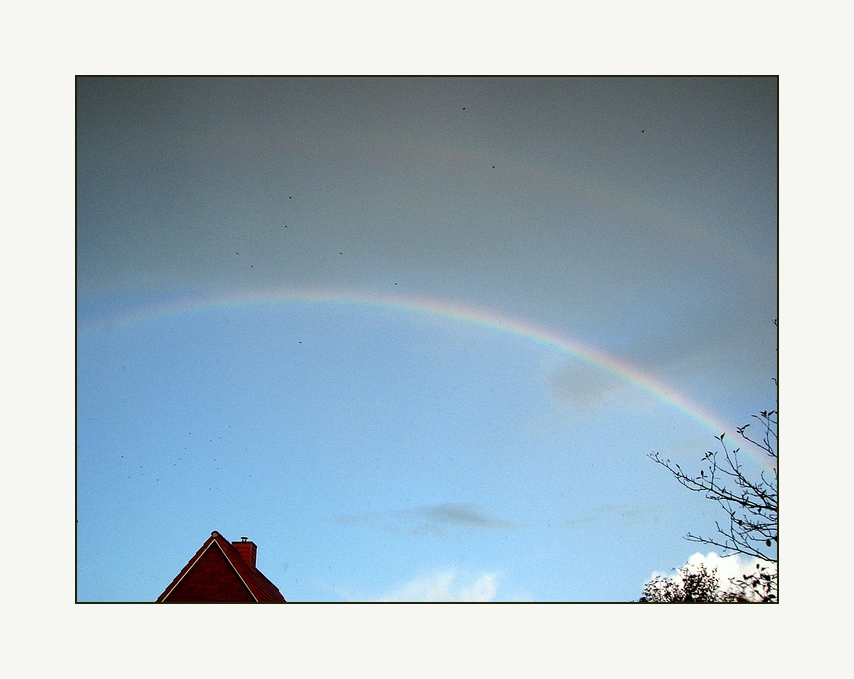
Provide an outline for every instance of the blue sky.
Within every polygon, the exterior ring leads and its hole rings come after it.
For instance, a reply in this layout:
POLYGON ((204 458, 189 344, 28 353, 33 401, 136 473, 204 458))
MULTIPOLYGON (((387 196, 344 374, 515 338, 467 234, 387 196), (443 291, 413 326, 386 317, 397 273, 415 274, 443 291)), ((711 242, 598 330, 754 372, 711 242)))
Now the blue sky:
POLYGON ((549 333, 613 357, 728 425, 742 425, 757 411, 775 407, 777 284, 777 83, 775 79, 78 79, 77 92, 77 597, 86 601, 153 601, 212 531, 258 543, 258 565, 290 601, 470 599, 550 601, 623 601, 637 598, 650 574, 682 565, 697 548, 681 536, 714 530, 714 507, 686 491, 645 456, 654 450, 687 464, 698 461, 719 432, 653 391, 518 333, 428 311, 454 305, 549 333))

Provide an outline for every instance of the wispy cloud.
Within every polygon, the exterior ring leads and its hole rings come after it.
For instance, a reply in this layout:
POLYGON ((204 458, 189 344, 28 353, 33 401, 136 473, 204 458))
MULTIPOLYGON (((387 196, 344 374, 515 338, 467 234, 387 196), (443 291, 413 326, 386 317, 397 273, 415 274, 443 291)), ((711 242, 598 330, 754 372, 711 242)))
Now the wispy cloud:
POLYGON ((389 512, 335 517, 336 523, 347 524, 372 523, 394 532, 406 532, 409 536, 422 537, 446 537, 454 530, 505 530, 518 528, 516 524, 492 515, 478 505, 463 503, 442 503, 403 510, 389 512))
POLYGON ((603 523, 616 523, 623 526, 640 525, 653 519, 664 510, 660 508, 650 507, 635 507, 628 505, 617 504, 600 507, 591 512, 572 519, 567 522, 567 526, 589 525, 603 523))
POLYGON ((498 588, 498 576, 493 573, 485 573, 463 579, 455 570, 444 570, 422 577, 418 577, 394 588, 382 595, 378 600, 388 602, 486 602, 495 600, 498 588))
POLYGON ((503 584, 503 580, 498 572, 471 572, 450 567, 425 572, 407 581, 389 588, 379 594, 368 595, 321 580, 315 580, 311 583, 320 590, 331 593, 346 602, 478 602, 501 601, 526 602, 534 600, 529 592, 517 588, 507 591, 503 584), (503 588, 499 594, 499 585, 503 588))
POLYGON ((501 529, 514 528, 515 524, 511 522, 492 516, 476 505, 470 504, 445 503, 418 508, 406 513, 422 516, 429 520, 443 525, 493 529, 501 529))

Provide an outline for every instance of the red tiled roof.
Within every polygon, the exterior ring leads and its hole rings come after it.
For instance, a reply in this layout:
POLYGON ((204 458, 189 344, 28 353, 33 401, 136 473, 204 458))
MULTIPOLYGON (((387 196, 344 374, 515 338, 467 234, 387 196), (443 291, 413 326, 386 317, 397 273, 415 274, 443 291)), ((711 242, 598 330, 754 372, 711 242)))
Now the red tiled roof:
POLYGON ((244 561, 237 549, 215 530, 193 557, 158 598, 156 602, 177 601, 182 597, 170 598, 181 584, 189 582, 192 578, 191 573, 201 562, 211 568, 211 560, 215 558, 212 567, 226 572, 219 574, 229 576, 228 587, 229 591, 227 595, 219 591, 218 585, 213 582, 208 590, 214 593, 209 597, 201 598, 197 590, 192 600, 203 601, 233 601, 282 602, 286 601, 276 586, 257 569, 244 561), (215 556, 210 550, 219 550, 227 566, 221 564, 223 559, 215 556))

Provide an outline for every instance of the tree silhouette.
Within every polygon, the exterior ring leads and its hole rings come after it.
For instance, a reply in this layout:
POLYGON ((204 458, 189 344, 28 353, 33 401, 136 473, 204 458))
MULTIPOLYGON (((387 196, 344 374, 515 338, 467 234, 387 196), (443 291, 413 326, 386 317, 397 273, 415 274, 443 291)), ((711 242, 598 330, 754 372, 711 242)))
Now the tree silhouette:
MULTIPOLYGON (((739 457, 740 447, 730 448, 725 441, 725 432, 716 437, 720 450, 707 452, 702 458, 704 466, 697 474, 688 473, 678 464, 664 458, 657 452, 648 455, 652 460, 667 469, 682 486, 694 492, 699 492, 719 505, 725 512, 727 520, 723 525, 716 520, 717 534, 710 538, 688 532, 686 539, 722 548, 723 556, 737 554, 764 561, 768 565, 756 564, 756 571, 729 580, 729 588, 716 600, 731 601, 754 601, 777 602, 778 510, 778 411, 768 410, 752 416, 760 425, 760 433, 753 435, 747 433, 750 423, 736 429, 741 439, 759 451, 769 464, 770 470, 752 474, 743 466, 739 457)), ((655 583, 655 592, 671 590, 655 577, 645 587, 644 592, 655 583)), ((680 568, 679 579, 684 575, 680 568)))
POLYGON ((720 601, 719 592, 719 580, 716 567, 708 568, 704 563, 680 567, 674 577, 656 576, 644 585, 643 595, 639 601, 651 603, 695 603, 720 601))
POLYGON ((725 583, 721 583, 715 566, 710 568, 703 563, 689 564, 677 569, 677 574, 671 577, 656 576, 644 585, 643 594, 639 601, 643 603, 746 603, 767 602, 772 603, 777 601, 777 587, 776 572, 767 566, 756 565, 756 572, 742 575, 742 578, 731 578, 725 583))
POLYGON ((771 563, 767 565, 756 564, 756 571, 729 580, 726 587, 721 588, 715 570, 708 571, 703 565, 682 567, 673 578, 657 577, 646 583, 641 601, 671 602, 684 601, 754 602, 777 602, 778 490, 777 451, 778 412, 771 410, 752 416, 761 423, 762 432, 754 438, 747 433, 749 423, 737 429, 738 434, 751 445, 757 447, 771 463, 772 471, 750 476, 739 459, 740 448, 730 449, 725 441, 725 434, 715 437, 721 450, 708 452, 701 458, 705 466, 695 475, 685 472, 679 464, 662 458, 658 452, 648 455, 652 460, 667 469, 681 485, 714 501, 724 510, 728 520, 722 525, 716 520, 717 536, 707 537, 688 533, 685 539, 722 548, 723 555, 738 554, 771 563))
POLYGON ((730 579, 731 589, 724 594, 723 601, 742 602, 755 602, 774 603, 778 602, 777 593, 777 572, 768 567, 756 563, 755 572, 743 575, 742 579, 730 579))
POLYGON ((706 467, 695 476, 685 472, 679 464, 662 458, 658 452, 648 455, 651 459, 671 472, 680 484, 692 491, 701 493, 724 509, 728 520, 723 526, 716 520, 717 536, 705 537, 688 533, 686 539, 723 548, 724 555, 735 553, 776 563, 777 559, 778 530, 777 411, 771 410, 753 416, 763 425, 762 437, 751 438, 747 432, 749 424, 737 429, 738 434, 746 441, 760 449, 773 465, 772 472, 761 472, 758 477, 750 477, 739 459, 740 447, 730 450, 724 440, 725 434, 715 437, 719 442, 721 450, 707 452, 702 459, 706 467))

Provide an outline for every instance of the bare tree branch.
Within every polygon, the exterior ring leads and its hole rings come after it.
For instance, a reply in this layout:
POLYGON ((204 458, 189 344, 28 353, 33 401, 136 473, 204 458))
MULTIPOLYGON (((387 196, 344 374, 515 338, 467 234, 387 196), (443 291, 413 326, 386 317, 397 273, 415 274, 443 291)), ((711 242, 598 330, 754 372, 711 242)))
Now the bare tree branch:
POLYGON ((724 441, 725 433, 718 436, 720 450, 707 452, 702 459, 706 466, 694 475, 685 472, 680 465, 662 457, 659 453, 649 454, 650 459, 668 470, 682 486, 693 492, 699 492, 719 505, 729 519, 725 527, 716 521, 717 536, 711 537, 688 534, 685 539, 721 548, 725 554, 739 554, 776 563, 778 536, 777 449, 777 411, 763 411, 756 417, 762 424, 763 431, 759 437, 751 438, 746 432, 749 424, 737 429, 738 434, 750 444, 759 448, 773 463, 773 480, 763 470, 758 477, 750 478, 741 463, 738 448, 731 450, 724 441))

